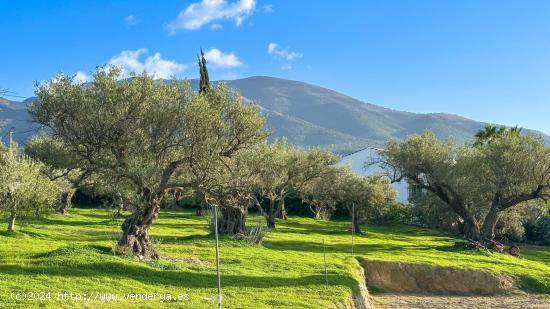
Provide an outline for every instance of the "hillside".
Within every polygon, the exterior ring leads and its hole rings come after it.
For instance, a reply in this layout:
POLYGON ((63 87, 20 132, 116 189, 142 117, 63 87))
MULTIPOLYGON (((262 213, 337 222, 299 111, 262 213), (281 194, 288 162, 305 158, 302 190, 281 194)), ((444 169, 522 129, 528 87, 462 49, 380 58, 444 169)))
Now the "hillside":
MULTIPOLYGON (((244 97, 259 104, 263 113, 267 118, 267 127, 273 131, 273 137, 286 137, 291 143, 305 147, 312 146, 328 147, 336 151, 345 153, 371 146, 380 146, 389 138, 401 139, 410 134, 419 133, 431 128, 441 140, 451 137, 460 143, 471 137, 486 124, 455 115, 440 113, 420 114, 394 110, 361 101, 329 89, 301 82, 270 77, 257 76, 237 80, 225 81, 231 87, 238 90, 244 97)), ((30 125, 29 118, 25 110, 25 104, 4 100, 0 104, 0 127, 5 131, 13 126, 15 130, 15 138, 22 142, 35 131, 30 125)), ((197 80, 192 80, 192 86, 197 87, 197 80)), ((550 142, 550 136, 544 136, 546 142, 550 142)))
MULTIPOLYGON (((158 261, 144 261, 113 255, 112 249, 119 234, 122 219, 112 220, 112 213, 108 210, 72 208, 69 215, 55 214, 40 222, 30 222, 15 232, 0 231, 0 265, 0 303, 10 308, 214 308, 216 304, 216 276, 214 238, 208 230, 208 218, 196 216, 192 210, 178 211, 161 211, 158 221, 152 226, 151 235, 162 258, 158 261), (124 296, 131 293, 136 294, 188 295, 183 301, 133 300, 124 296), (51 292, 51 297, 33 301, 10 298, 10 292, 51 292), (85 294, 80 301, 58 299, 57 293, 71 292, 85 294)), ((291 217, 286 221, 280 221, 277 228, 269 232, 261 245, 252 245, 224 236, 220 238, 220 266, 224 308, 354 308, 347 301, 355 293, 362 278, 358 260, 403 262, 446 267, 450 266, 516 276, 520 281, 520 289, 526 292, 545 293, 550 292, 550 251, 544 247, 522 245, 522 259, 502 254, 490 254, 454 245, 460 239, 451 235, 428 229, 406 226, 367 226, 368 235, 355 235, 355 257, 351 253, 351 236, 347 231, 348 221, 316 221, 310 218, 291 217), (327 264, 325 277, 324 260, 327 264)), ((549 301, 547 296, 526 294, 531 309, 537 303, 549 301)), ((250 227, 264 218, 252 215, 249 220, 250 227)), ((453 301, 462 303, 468 299, 454 296, 453 301)), ((370 289, 375 297, 388 294, 378 294, 380 290, 370 289)), ((495 300, 502 308, 502 297, 495 300)), ((484 297, 483 302, 491 301, 492 297, 484 297)))
POLYGON ((11 101, 0 97, 0 135, 2 140, 6 143, 8 136, 8 132, 12 127, 14 132, 13 138, 20 143, 25 143, 28 138, 37 132, 37 125, 32 123, 30 116, 27 112, 26 106, 27 100, 20 102, 11 101))

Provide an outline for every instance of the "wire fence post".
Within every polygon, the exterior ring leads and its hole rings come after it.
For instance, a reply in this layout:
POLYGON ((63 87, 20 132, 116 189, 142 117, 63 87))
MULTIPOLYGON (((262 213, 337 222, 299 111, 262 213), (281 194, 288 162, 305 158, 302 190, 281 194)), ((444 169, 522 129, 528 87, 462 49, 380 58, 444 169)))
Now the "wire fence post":
POLYGON ((218 305, 218 309, 222 309, 222 304, 221 283, 220 269, 219 262, 219 247, 218 226, 218 220, 217 207, 218 206, 214 205, 214 209, 215 239, 216 263, 217 281, 217 285, 218 293, 217 297, 218 305))
POLYGON ((355 205, 356 204, 352 203, 352 256, 354 256, 354 243, 355 225, 355 205))
POLYGON ((10 150, 10 152, 13 148, 13 128, 10 128, 9 132, 9 136, 8 141, 9 139, 8 146, 10 150))
POLYGON ((324 263, 325 281, 326 287, 328 287, 328 276, 327 267, 326 254, 325 239, 323 239, 323 245, 324 263))

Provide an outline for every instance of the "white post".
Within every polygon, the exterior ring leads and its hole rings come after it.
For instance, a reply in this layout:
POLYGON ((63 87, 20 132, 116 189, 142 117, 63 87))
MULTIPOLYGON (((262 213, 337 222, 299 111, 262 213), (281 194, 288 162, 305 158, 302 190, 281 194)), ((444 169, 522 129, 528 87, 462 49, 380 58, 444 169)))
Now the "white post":
POLYGON ((217 281, 217 285, 218 293, 217 297, 218 301, 218 308, 221 309, 222 307, 221 283, 220 269, 219 266, 219 248, 218 227, 218 222, 217 207, 215 204, 214 209, 215 231, 215 236, 216 258, 216 263, 217 281))
POLYGON ((325 281, 327 288, 328 286, 328 274, 327 270, 326 253, 325 245, 325 241, 323 238, 323 245, 324 261, 325 278, 325 281))
POLYGON ((354 243, 355 225, 355 207, 353 202, 352 205, 352 257, 354 254, 354 243))
POLYGON ((10 150, 10 152, 13 148, 13 128, 10 128, 9 133, 9 142, 8 146, 10 150))

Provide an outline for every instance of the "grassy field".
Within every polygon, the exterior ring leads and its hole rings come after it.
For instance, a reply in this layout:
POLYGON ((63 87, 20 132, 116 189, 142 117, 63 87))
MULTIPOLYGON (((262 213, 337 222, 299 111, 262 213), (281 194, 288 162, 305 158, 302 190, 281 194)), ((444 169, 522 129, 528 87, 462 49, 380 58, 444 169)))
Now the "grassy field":
MULTIPOLYGON (((72 209, 68 216, 54 215, 43 221, 21 227, 14 233, 0 232, 0 307, 96 308, 103 304, 111 308, 128 308, 138 306, 142 308, 216 308, 216 276, 215 272, 213 238, 206 229, 207 218, 194 216, 191 212, 164 211, 153 227, 152 233, 163 260, 156 262, 144 262, 112 255, 112 248, 119 234, 120 221, 111 221, 108 211, 93 209, 72 209), (50 300, 14 300, 29 296, 17 292, 49 292, 50 300), (123 299, 131 294, 156 294, 156 300, 139 300, 123 299), (80 293, 81 300, 62 300, 71 296, 63 293, 80 293), (160 302, 161 297, 167 298, 167 294, 181 300, 160 302)), ((223 296, 225 308, 329 308, 348 299, 356 288, 361 270, 356 259, 351 254, 351 235, 347 232, 348 222, 319 222, 306 218, 292 218, 285 222, 279 222, 277 229, 269 233, 262 246, 251 245, 228 238, 222 238, 220 245, 223 296), (325 284, 323 262, 323 240, 325 244, 328 267, 328 288, 325 284)), ((485 269, 513 274, 522 278, 522 290, 539 293, 550 293, 550 247, 521 246, 523 258, 519 259, 504 255, 471 251, 455 247, 456 238, 433 230, 402 226, 369 226, 367 235, 356 237, 355 253, 358 258, 391 260, 485 269)), ((251 221, 263 219, 255 216, 251 221)), ((44 298, 49 294, 35 295, 44 298)))

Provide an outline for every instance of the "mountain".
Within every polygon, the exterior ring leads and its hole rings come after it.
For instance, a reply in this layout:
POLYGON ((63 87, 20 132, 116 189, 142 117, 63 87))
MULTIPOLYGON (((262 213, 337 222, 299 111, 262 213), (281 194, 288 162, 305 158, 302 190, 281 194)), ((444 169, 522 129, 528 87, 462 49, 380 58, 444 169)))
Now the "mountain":
POLYGON ((0 97, 0 135, 2 141, 7 142, 10 129, 13 129, 13 138, 21 144, 28 140, 31 136, 37 132, 38 126, 32 123, 31 118, 27 111, 27 104, 29 99, 22 102, 11 101, 0 97))
MULTIPOLYGON (((274 136, 285 136, 293 143, 304 146, 313 146, 332 147, 335 151, 347 153, 370 146, 381 146, 390 138, 401 139, 411 134, 423 132, 429 128, 441 139, 453 138, 456 142, 460 143, 472 138, 475 133, 487 124, 451 114, 440 113, 420 114, 394 110, 361 101, 331 90, 302 82, 269 77, 258 76, 230 81, 226 81, 231 87, 239 90, 243 96, 259 104, 268 118, 268 126, 274 129, 274 136)), ((550 137, 544 134, 545 141, 550 144, 550 137)), ((526 130, 526 132, 543 133, 526 130)))
MULTIPOLYGON (((420 114, 395 110, 364 102, 326 88, 301 82, 270 77, 257 76, 242 79, 223 81, 241 93, 246 99, 257 103, 266 117, 268 128, 273 131, 272 138, 286 137, 291 143, 305 147, 317 146, 329 148, 341 153, 347 153, 370 146, 381 146, 390 138, 400 139, 414 133, 421 133, 429 128, 441 139, 452 138, 459 143, 469 139, 486 124, 451 114, 440 113, 420 114)), ((23 102, 15 102, 2 99, 0 103, 0 127, 5 131, 13 126, 16 140, 23 141, 35 132, 31 125, 25 106, 29 99, 23 102)), ((198 84, 197 80, 191 80, 192 87, 197 88, 198 84)), ((550 143, 550 137, 544 135, 545 142, 550 143)), ((542 133, 526 130, 527 132, 542 133)))

